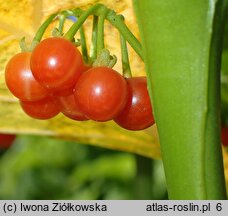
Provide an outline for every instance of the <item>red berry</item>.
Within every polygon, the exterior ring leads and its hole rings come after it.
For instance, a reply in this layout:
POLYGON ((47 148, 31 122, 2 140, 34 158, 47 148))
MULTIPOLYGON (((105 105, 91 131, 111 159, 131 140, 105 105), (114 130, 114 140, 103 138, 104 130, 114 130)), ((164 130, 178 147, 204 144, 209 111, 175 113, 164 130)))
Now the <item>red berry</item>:
POLYGON ((39 100, 47 96, 48 95, 48 91, 36 81, 31 71, 30 66, 30 61, 31 53, 27 52, 17 54, 11 58, 6 67, 5 73, 5 77, 6 83, 9 89, 12 93, 15 96, 21 100, 26 101, 32 101, 39 100))
POLYGON ((83 73, 79 79, 75 87, 75 100, 77 105, 87 118, 97 121, 107 121, 113 119, 121 111, 124 106, 126 102, 127 94, 127 84, 125 80, 119 73, 114 70, 110 68, 104 67, 96 67, 88 70, 83 73))
POLYGON ((56 91, 62 91, 66 89, 70 89, 74 86, 78 79, 84 67, 82 57, 79 51, 75 45, 69 41, 63 38, 59 38, 53 37, 55 38, 48 38, 40 42, 35 48, 32 54, 31 59, 31 66, 32 72, 35 78, 40 84, 49 89, 56 91))
POLYGON ((76 105, 75 100, 73 92, 72 94, 65 96, 63 96, 59 97, 59 103, 60 111, 66 116, 74 120, 82 121, 84 120, 88 120, 80 110, 78 106, 76 105))
POLYGON ((41 100, 35 101, 29 102, 31 101, 20 101, 20 104, 25 113, 31 117, 37 119, 49 119, 57 115, 60 111, 58 105, 57 100, 51 97, 48 97, 41 100))
POLYGON ((115 122, 122 127, 129 130, 141 130, 147 128, 152 125, 154 124, 154 118, 152 113, 152 109, 149 96, 147 89, 147 82, 145 77, 136 77, 132 78, 128 78, 127 80, 128 86, 128 97, 127 102, 124 108, 120 114, 115 118, 114 119, 115 122))

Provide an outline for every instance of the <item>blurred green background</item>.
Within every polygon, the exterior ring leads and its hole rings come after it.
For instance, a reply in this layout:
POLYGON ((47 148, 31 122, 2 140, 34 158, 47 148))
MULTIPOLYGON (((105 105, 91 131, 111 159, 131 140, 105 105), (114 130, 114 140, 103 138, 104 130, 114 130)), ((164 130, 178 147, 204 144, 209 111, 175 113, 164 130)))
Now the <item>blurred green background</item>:
POLYGON ((167 195, 164 175, 161 161, 155 161, 139 156, 133 154, 108 150, 101 148, 78 144, 74 142, 60 140, 60 139, 37 136, 19 135, 8 149, 2 149, 0 159, 0 199, 93 199, 167 199, 167 195))

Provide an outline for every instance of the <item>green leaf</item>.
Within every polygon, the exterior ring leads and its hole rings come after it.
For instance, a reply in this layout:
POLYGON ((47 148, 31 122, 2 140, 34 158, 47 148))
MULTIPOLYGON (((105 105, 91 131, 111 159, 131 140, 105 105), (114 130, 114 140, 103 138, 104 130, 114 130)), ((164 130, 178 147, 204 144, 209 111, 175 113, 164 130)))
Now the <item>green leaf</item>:
POLYGON ((222 19, 221 21, 222 5, 223 1, 211 0, 200 1, 196 0, 189 1, 175 0, 171 1, 167 0, 159 1, 135 0, 136 14, 139 22, 139 26, 143 44, 150 94, 152 98, 155 116, 158 128, 165 171, 169 194, 169 198, 174 199, 225 199, 225 189, 223 169, 221 150, 219 124, 219 76, 220 64, 222 19))
MULTIPOLYGON (((223 45, 224 49, 226 49, 227 51, 228 47, 228 15, 226 17, 226 23, 224 33, 224 44, 223 45)), ((226 13, 228 14, 228 12, 226 13)))

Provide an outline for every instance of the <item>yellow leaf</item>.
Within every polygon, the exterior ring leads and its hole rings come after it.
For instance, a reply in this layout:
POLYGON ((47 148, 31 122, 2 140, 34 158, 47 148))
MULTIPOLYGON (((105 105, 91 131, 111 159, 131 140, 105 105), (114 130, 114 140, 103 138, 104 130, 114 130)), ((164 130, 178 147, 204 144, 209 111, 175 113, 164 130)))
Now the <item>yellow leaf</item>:
MULTIPOLYGON (((2 132, 34 134, 42 135, 46 135, 64 138, 77 141, 81 143, 94 145, 112 149, 126 151, 140 154, 148 157, 159 158, 160 155, 157 136, 153 137, 145 130, 136 132, 128 131, 119 127, 112 121, 104 123, 90 121, 82 122, 78 122, 68 119, 60 114, 56 117, 50 120, 35 120, 25 115, 19 106, 17 99, 10 97, 0 97, 0 120, 1 118, 0 131, 2 132)), ((156 133, 155 127, 150 129, 156 133)))
POLYGON ((23 36, 30 36, 34 33, 34 29, 36 29, 37 25, 39 25, 42 18, 42 13, 41 9, 42 1, 30 0, 14 0, 8 1, 0 0, 0 28, 12 34, 12 35, 23 36))

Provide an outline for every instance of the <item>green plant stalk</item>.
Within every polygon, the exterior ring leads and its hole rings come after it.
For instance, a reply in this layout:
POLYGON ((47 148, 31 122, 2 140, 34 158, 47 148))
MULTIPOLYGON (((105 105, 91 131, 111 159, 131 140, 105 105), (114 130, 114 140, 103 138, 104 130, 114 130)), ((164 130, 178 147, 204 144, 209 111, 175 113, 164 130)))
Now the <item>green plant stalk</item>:
POLYGON ((81 26, 79 30, 80 32, 80 37, 81 47, 83 59, 86 64, 88 64, 88 55, 87 46, 85 34, 83 26, 81 26))
POLYGON ((40 42, 41 38, 42 40, 43 35, 48 27, 57 15, 59 13, 55 13, 51 15, 50 15, 43 23, 38 30, 33 39, 32 43, 36 43, 40 42))
POLYGON ((63 30, 66 19, 66 16, 64 14, 60 14, 59 17, 59 25, 58 29, 61 35, 63 34, 63 30))
POLYGON ((125 78, 133 77, 132 76, 131 69, 129 59, 127 46, 125 38, 121 35, 120 35, 121 51, 122 68, 122 73, 125 78))
POLYGON ((205 159, 205 163, 208 163, 205 167, 207 190, 207 195, 215 199, 219 199, 219 192, 223 190, 225 193, 224 184, 224 178, 217 178, 216 174, 220 175, 224 172, 223 166, 223 162, 221 159, 221 148, 218 148, 218 143, 221 143, 220 138, 220 130, 221 124, 220 115, 221 117, 220 109, 220 105, 221 101, 220 96, 220 80, 221 62, 221 58, 223 43, 222 45, 223 37, 223 31, 225 26, 225 22, 223 14, 225 6, 224 3, 226 1, 219 1, 217 4, 217 10, 215 11, 213 27, 213 34, 212 34, 209 61, 208 86, 208 112, 206 117, 205 140, 205 152, 206 150, 205 159), (217 184, 217 187, 211 187, 211 183, 217 184), (212 170, 217 170, 217 173, 213 173, 216 175, 211 175, 214 171, 212 170), (217 154, 213 154, 214 150, 218 152, 217 154))
POLYGON ((77 10, 73 13, 77 14, 77 16, 79 16, 78 20, 76 21, 66 33, 63 37, 71 41, 73 40, 75 35, 79 29, 85 21, 90 15, 92 15, 102 7, 102 5, 100 4, 96 4, 92 6, 87 10, 85 11, 80 14, 78 13, 82 10, 77 10))
POLYGON ((107 19, 113 26, 117 28, 120 33, 128 42, 135 51, 140 57, 142 60, 143 58, 142 49, 141 45, 137 39, 131 32, 125 24, 123 20, 122 15, 116 15, 116 13, 112 10, 110 10, 107 15, 107 19))
POLYGON ((116 28, 118 29, 118 30, 128 42, 138 55, 143 59, 141 43, 138 40, 132 33, 129 29, 124 22, 122 18, 122 15, 117 15, 115 11, 112 10, 101 4, 96 4, 89 8, 88 10, 84 11, 78 8, 71 10, 74 14, 75 16, 80 17, 78 21, 71 27, 65 35, 64 37, 67 39, 72 40, 74 36, 80 27, 85 21, 89 15, 95 15, 99 17, 100 15, 101 17, 105 10, 107 13, 106 19, 116 28))
POLYGON ((97 45, 98 29, 98 17, 94 15, 93 18, 92 36, 92 40, 90 48, 90 61, 92 64, 97 57, 97 45))
POLYGON ((97 55, 99 55, 100 51, 104 49, 105 46, 104 41, 104 24, 108 10, 106 7, 103 7, 101 11, 100 15, 98 19, 98 24, 97 39, 97 55))
POLYGON ((201 1, 195 0, 189 1, 175 0, 171 1, 167 0, 160 1, 134 0, 134 5, 138 21, 143 45, 143 49, 148 79, 148 88, 152 100, 153 108, 159 134, 169 197, 171 199, 225 199, 226 197, 222 159, 219 127, 220 123, 219 108, 219 75, 221 48, 221 38, 218 38, 222 28, 221 18, 223 1, 217 0, 209 0, 201 1))

